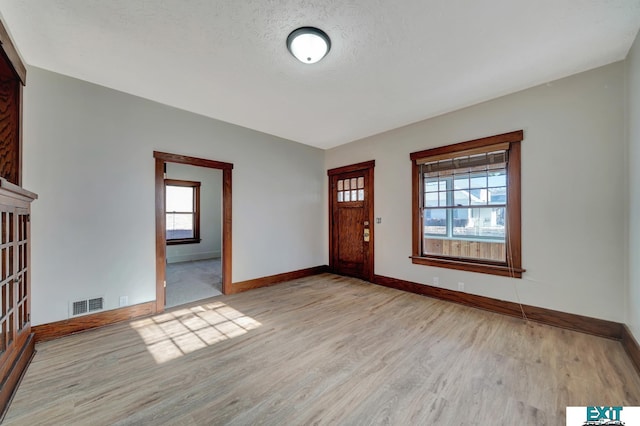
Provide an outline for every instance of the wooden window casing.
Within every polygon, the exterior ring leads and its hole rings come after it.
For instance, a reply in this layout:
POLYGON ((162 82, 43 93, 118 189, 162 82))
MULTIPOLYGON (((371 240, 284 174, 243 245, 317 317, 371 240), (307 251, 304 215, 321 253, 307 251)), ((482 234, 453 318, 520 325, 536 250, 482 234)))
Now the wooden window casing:
POLYGON ((524 271, 522 267, 521 248, 521 144, 523 138, 523 130, 512 132, 421 151, 409 154, 412 161, 412 225, 413 229, 412 254, 411 258, 413 263, 517 278, 521 278, 524 271), (497 147, 507 151, 508 159, 506 167, 507 183, 505 229, 504 261, 487 259, 480 259, 451 255, 426 254, 425 250, 423 202, 424 192, 424 177, 421 169, 421 165, 430 161, 455 158, 460 156, 491 152, 497 147))
POLYGON ((201 243, 200 234, 200 190, 201 182, 170 179, 165 179, 165 203, 166 201, 166 188, 170 186, 189 187, 193 189, 193 206, 191 212, 170 212, 165 210, 165 215, 172 214, 192 214, 193 236, 189 238, 174 238, 170 239, 167 235, 166 241, 167 245, 190 244, 201 243))

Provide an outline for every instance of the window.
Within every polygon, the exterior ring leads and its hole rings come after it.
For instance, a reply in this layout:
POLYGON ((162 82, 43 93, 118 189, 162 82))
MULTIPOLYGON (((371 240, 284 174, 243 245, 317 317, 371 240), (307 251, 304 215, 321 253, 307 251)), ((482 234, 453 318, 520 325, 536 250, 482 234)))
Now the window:
POLYGON ((364 189, 364 176, 356 177, 348 179, 341 179, 337 181, 337 202, 364 201, 365 190, 364 189))
POLYGON ((413 153, 410 155, 413 165, 413 263, 444 267, 520 278, 524 271, 521 267, 520 192, 520 144, 523 138, 523 131, 518 131, 413 153))
POLYGON ((165 179, 165 205, 166 227, 166 240, 168 245, 177 244, 188 244, 200 242, 199 226, 200 218, 200 182, 179 180, 165 179))

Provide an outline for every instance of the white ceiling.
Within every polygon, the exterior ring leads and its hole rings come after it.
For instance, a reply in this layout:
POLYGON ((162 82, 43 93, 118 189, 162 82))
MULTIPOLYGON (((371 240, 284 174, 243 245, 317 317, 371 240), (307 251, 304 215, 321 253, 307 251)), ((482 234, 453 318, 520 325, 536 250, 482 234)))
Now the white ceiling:
POLYGON ((0 0, 0 11, 26 63, 235 124, 321 148, 329 148, 562 77, 624 59, 640 27, 640 0, 188 0, 0 0), (288 33, 301 26, 318 26, 332 38, 332 50, 321 62, 313 65, 301 64, 290 55, 285 44, 288 33))

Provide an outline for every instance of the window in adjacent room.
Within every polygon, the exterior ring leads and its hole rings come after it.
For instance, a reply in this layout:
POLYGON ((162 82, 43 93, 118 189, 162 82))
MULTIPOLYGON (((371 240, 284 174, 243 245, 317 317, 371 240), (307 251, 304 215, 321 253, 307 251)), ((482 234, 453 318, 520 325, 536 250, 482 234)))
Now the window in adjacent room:
POLYGON ((200 182, 180 180, 165 179, 165 205, 166 227, 166 240, 168 245, 177 244, 187 244, 200 242, 199 224, 200 220, 200 182))
POLYGON ((520 144, 523 138, 523 131, 509 133, 412 153, 413 173, 413 263, 507 276, 520 277, 524 271, 521 267, 520 192, 520 144))

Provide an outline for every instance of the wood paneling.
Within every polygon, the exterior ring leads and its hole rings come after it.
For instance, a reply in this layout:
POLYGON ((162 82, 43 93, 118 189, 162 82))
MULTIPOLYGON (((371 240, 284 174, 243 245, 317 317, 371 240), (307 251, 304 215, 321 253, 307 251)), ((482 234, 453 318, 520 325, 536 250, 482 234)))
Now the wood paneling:
MULTIPOLYGON (((9 401, 21 375, 33 352, 33 336, 31 328, 30 301, 31 288, 30 283, 31 270, 30 257, 30 203, 38 196, 0 178, 0 226, 1 230, 0 249, 0 262, 1 266, 0 285, 0 403, 5 404, 9 401)), ((5 405, 0 405, 0 411, 5 410, 5 405)))
POLYGON ((514 317, 523 317, 523 309, 527 319, 544 324, 618 340, 622 338, 622 324, 615 322, 552 310, 544 308, 518 304, 513 302, 504 301, 492 298, 465 293, 388 277, 376 275, 373 282, 380 285, 461 304, 494 312, 514 317))
POLYGON ((14 199, 23 202, 20 206, 25 208, 28 204, 23 203, 30 203, 38 198, 38 195, 19 186, 5 180, 0 179, 0 188, 4 191, 0 191, 8 194, 2 196, 2 200, 14 199))
POLYGON ((0 22, 0 177, 5 179, 17 185, 21 185, 22 180, 22 88, 26 81, 26 69, 2 22, 0 22))
POLYGON ((640 405, 640 380, 619 342, 539 324, 370 284, 358 279, 324 274, 177 308, 139 321, 127 322, 40 344, 6 416, 5 424, 232 425, 511 425, 532 426, 565 424, 565 407, 599 403, 629 406, 640 405))
POLYGON ((0 411, 4 412, 27 365, 34 351, 34 341, 31 329, 31 293, 30 278, 31 274, 30 253, 30 204, 37 196, 21 188, 22 178, 22 87, 26 80, 26 69, 2 22, 0 22, 0 209, 2 213, 2 237, 0 254, 2 259, 2 274, 0 286, 0 341, 0 411))
POLYGON ((25 372, 35 353, 35 341, 33 333, 30 333, 27 337, 26 342, 22 345, 19 353, 16 357, 11 366, 9 374, 4 380, 0 389, 0 405, 1 409, 0 418, 0 423, 2 423, 10 404, 11 400, 15 394, 16 391, 25 372))
POLYGON ((499 261, 506 261, 505 247, 505 243, 477 241, 428 238, 425 241, 426 252, 430 254, 456 257, 460 256, 470 258, 478 258, 499 261))
POLYGON ((269 286, 280 283, 293 280, 307 277, 327 272, 328 270, 328 265, 323 265, 319 266, 269 276, 260 278, 233 283, 230 290, 225 294, 234 294, 258 288, 269 286))
POLYGON ((0 176, 15 184, 20 183, 20 105, 20 96, 21 84, 19 80, 15 78, 7 78, 0 75, 0 176))
POLYGON ((337 232, 340 236, 336 239, 338 243, 337 258, 338 262, 343 263, 352 263, 363 264, 364 256, 362 237, 364 216, 362 206, 346 206, 338 209, 337 216, 338 228, 337 232))
POLYGON ((32 327, 35 337, 36 342, 46 341, 70 335, 75 333, 82 332, 96 328, 149 315, 156 313, 156 302, 147 302, 144 303, 96 313, 60 321, 39 325, 32 327))
POLYGON ((0 20, 0 41, 2 53, 5 56, 4 61, 9 63, 15 73, 17 78, 21 81, 22 85, 26 85, 26 68, 3 23, 0 20))

